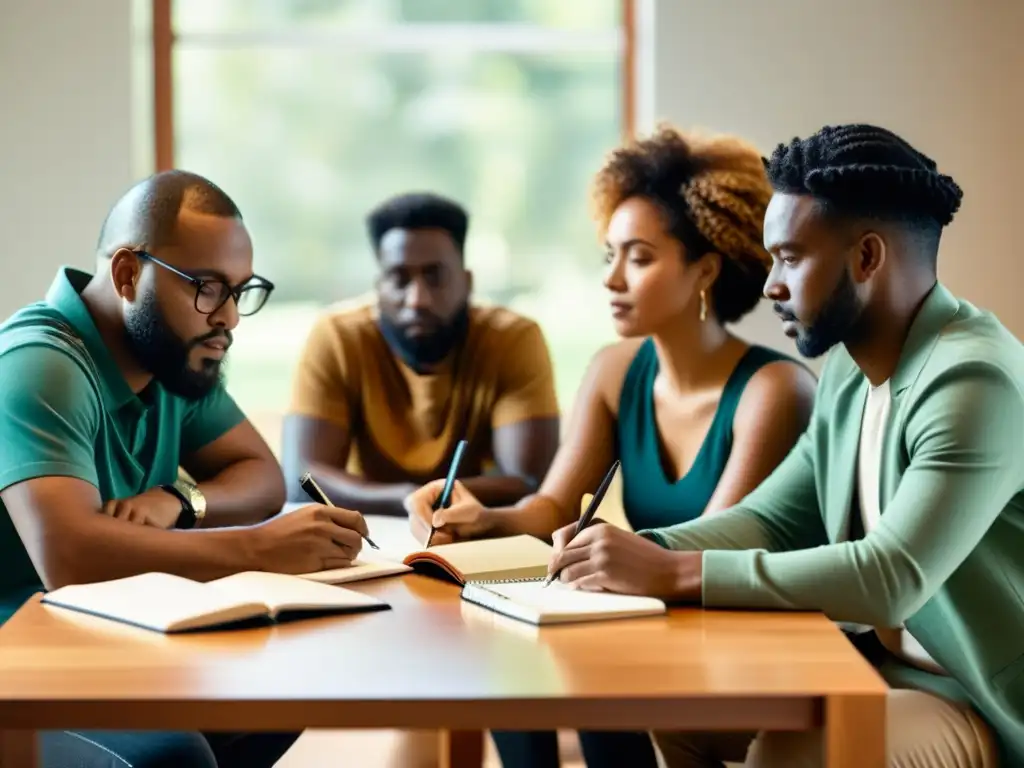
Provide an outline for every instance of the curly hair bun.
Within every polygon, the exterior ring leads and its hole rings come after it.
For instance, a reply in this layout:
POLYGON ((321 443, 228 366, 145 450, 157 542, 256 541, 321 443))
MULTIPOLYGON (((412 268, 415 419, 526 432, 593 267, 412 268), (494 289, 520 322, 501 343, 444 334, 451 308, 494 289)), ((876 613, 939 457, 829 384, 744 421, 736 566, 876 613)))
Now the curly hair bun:
POLYGON ((756 147, 734 136, 683 133, 664 123, 650 137, 632 141, 612 152, 594 180, 591 203, 602 233, 621 202, 638 195, 654 202, 666 216, 668 230, 683 243, 688 259, 695 260, 712 251, 722 255, 722 267, 711 293, 717 317, 725 323, 737 319, 756 305, 771 266, 771 257, 763 248, 763 219, 773 191, 765 172, 764 158, 756 147))

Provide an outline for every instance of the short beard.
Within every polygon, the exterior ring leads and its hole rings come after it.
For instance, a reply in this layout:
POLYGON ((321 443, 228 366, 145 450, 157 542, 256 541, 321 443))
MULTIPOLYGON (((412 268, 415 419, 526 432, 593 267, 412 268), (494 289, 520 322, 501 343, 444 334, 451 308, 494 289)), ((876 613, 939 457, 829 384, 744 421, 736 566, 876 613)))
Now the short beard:
POLYGON ((469 308, 467 302, 449 323, 440 327, 433 333, 428 336, 413 338, 408 337, 400 327, 381 313, 377 322, 382 334, 390 347, 409 367, 418 372, 428 369, 444 360, 465 338, 469 324, 469 308))
POLYGON ((858 299, 854 283, 848 271, 844 271, 839 282, 811 325, 807 326, 805 331, 797 336, 796 346, 799 353, 808 358, 818 358, 838 343, 849 343, 859 338, 863 308, 858 299))
POLYGON ((210 339, 227 336, 230 343, 230 332, 217 330, 188 341, 181 340, 168 326, 156 302, 154 293, 150 292, 142 298, 139 307, 125 317, 125 334, 128 346, 132 354, 143 368, 170 393, 188 400, 200 400, 223 382, 222 361, 205 359, 199 371, 190 368, 189 355, 195 347, 210 339))

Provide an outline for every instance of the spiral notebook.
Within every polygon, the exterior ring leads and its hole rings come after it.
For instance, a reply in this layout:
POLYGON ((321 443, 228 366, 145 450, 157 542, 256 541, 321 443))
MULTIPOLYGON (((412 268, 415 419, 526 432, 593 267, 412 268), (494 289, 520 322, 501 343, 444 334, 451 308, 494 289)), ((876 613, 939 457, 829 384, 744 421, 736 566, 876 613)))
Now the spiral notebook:
POLYGON ((658 598, 576 590, 557 581, 546 587, 542 577, 495 581, 470 581, 464 585, 461 594, 462 599, 506 616, 537 625, 543 625, 630 618, 666 614, 667 605, 658 598))

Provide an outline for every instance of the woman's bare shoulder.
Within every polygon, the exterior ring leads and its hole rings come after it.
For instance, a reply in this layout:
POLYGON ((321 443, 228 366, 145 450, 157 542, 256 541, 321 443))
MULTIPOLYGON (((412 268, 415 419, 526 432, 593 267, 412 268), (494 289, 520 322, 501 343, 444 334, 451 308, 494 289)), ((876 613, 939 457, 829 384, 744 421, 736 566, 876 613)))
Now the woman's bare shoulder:
POLYGON ((627 371, 646 338, 629 338, 603 346, 593 356, 586 375, 587 388, 600 393, 601 399, 613 414, 617 414, 619 399, 627 371))

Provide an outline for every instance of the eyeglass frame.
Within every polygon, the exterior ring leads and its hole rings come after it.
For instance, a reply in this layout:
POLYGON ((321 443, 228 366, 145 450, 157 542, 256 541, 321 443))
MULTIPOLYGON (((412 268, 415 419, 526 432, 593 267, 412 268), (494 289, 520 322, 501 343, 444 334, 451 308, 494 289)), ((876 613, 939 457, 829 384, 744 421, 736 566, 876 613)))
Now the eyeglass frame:
POLYGON ((212 315, 219 311, 233 297, 240 316, 248 317, 256 314, 265 306, 275 288, 274 282, 255 274, 238 286, 232 287, 223 279, 204 279, 189 274, 163 261, 144 250, 132 251, 137 256, 158 265, 191 283, 196 287, 194 306, 197 312, 206 315, 212 315), (228 287, 228 293, 223 299, 212 311, 206 312, 199 308, 199 300, 203 286, 211 282, 218 282, 228 287), (266 289, 267 293, 263 303, 255 310, 247 314, 240 312, 240 297, 243 292, 253 285, 254 280, 259 281, 258 285, 266 289))

